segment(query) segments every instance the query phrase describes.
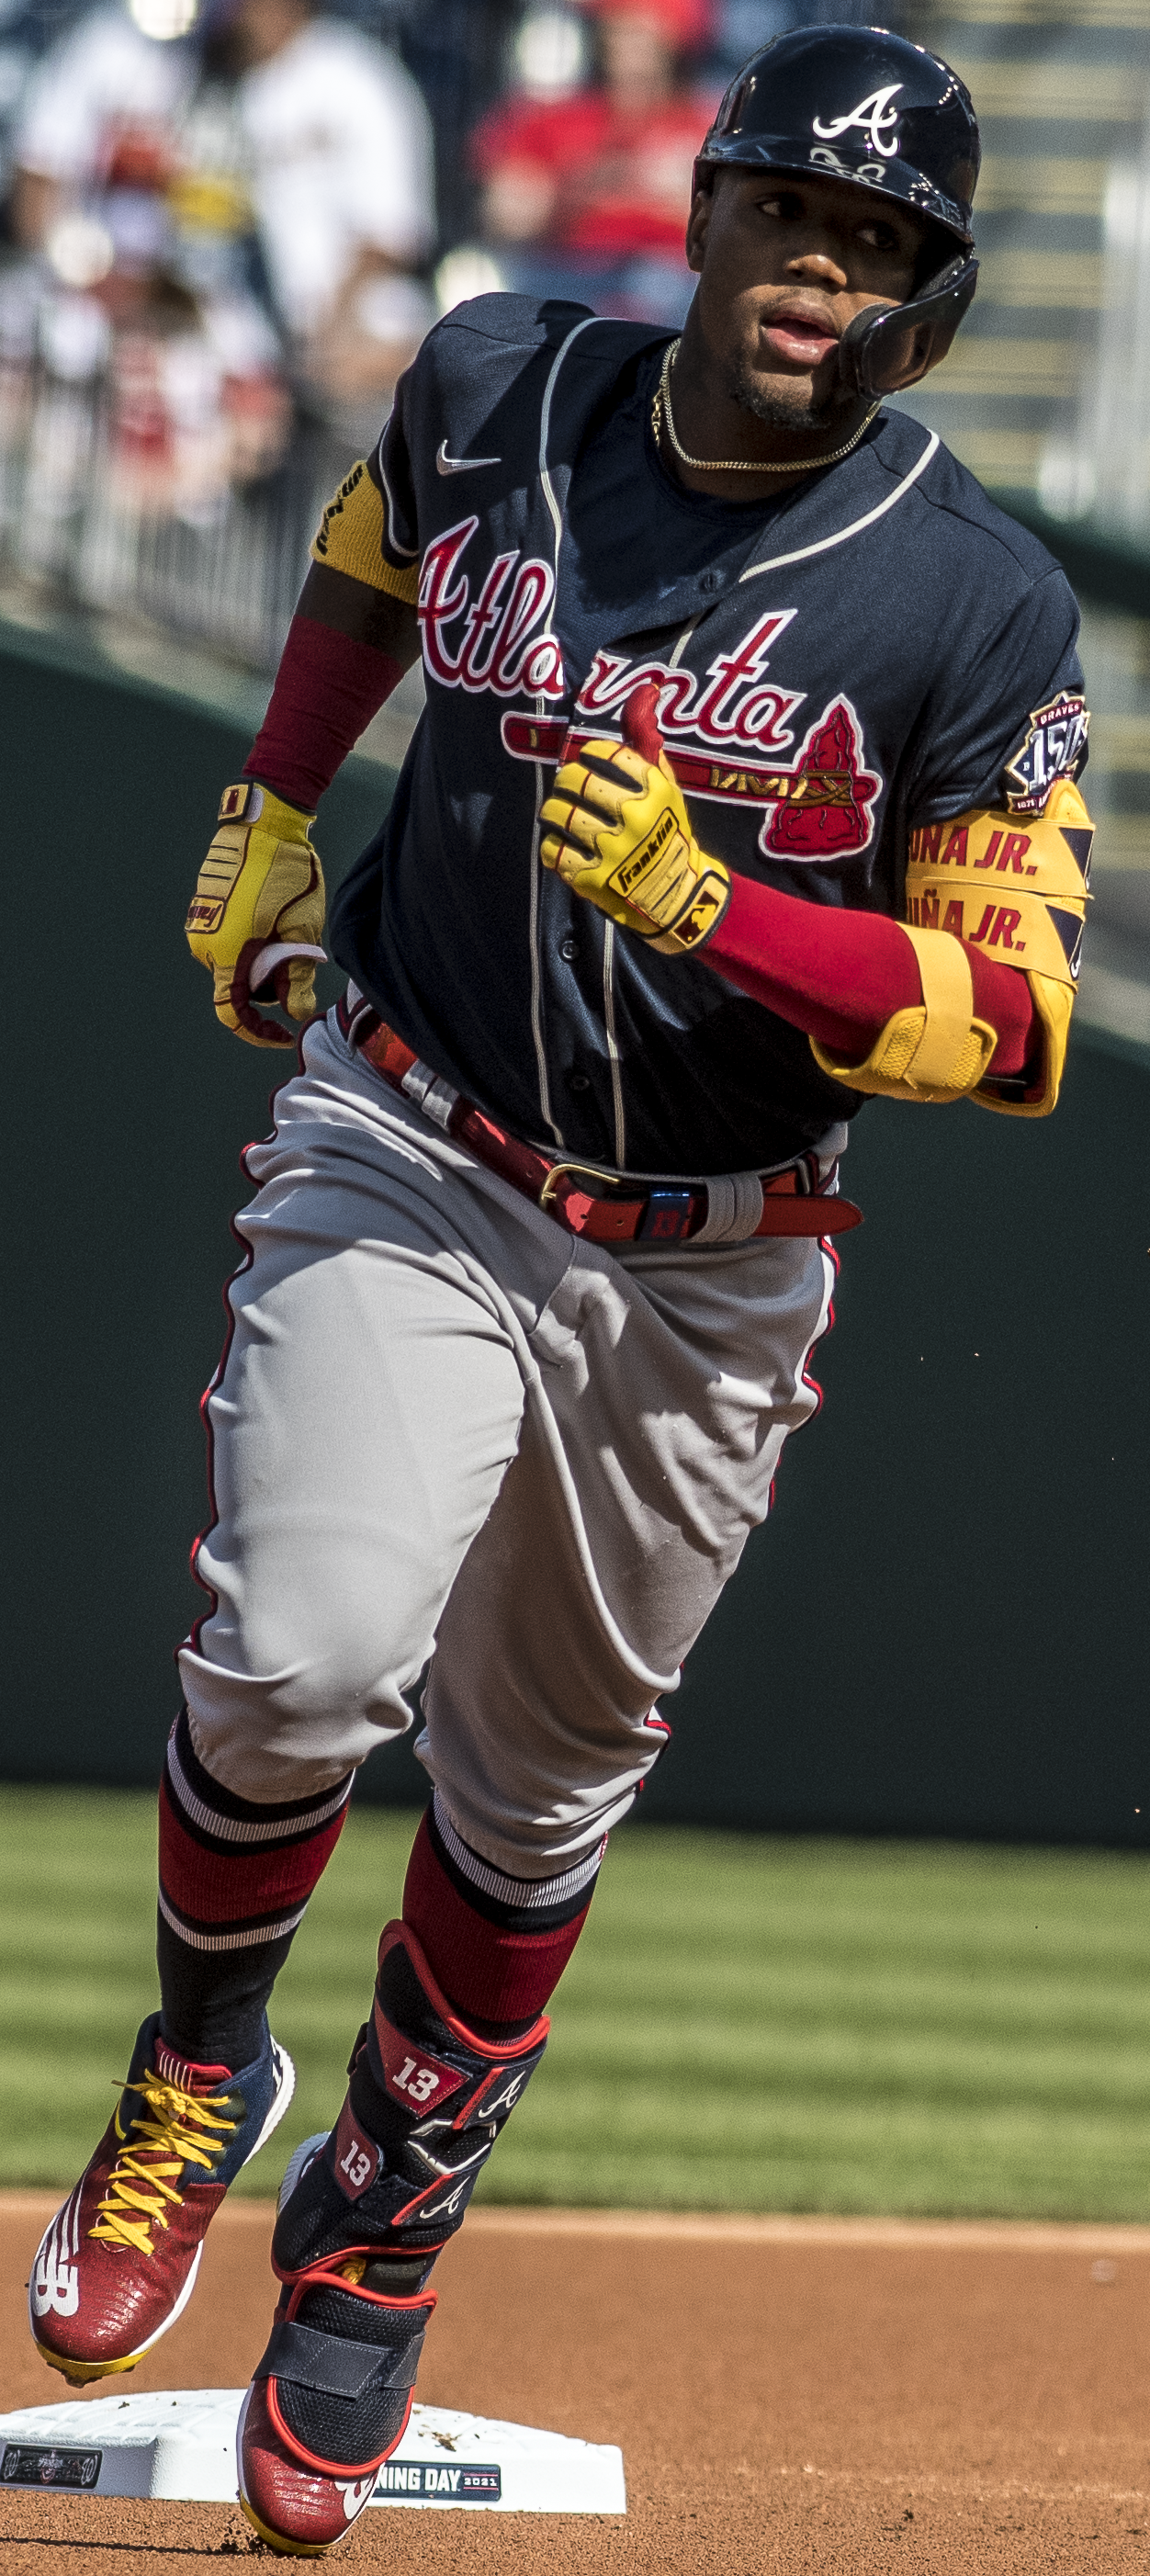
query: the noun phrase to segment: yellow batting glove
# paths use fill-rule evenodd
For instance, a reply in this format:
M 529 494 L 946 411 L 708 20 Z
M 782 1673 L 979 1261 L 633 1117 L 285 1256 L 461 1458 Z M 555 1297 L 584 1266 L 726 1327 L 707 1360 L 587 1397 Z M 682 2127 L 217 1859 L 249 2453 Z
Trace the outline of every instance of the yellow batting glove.
M 682 794 L 671 770 L 654 723 L 655 690 L 637 690 L 624 713 L 625 745 L 594 739 L 561 766 L 540 817 L 546 831 L 539 848 L 543 863 L 623 928 L 636 932 L 664 954 L 681 954 L 700 947 L 721 921 L 731 894 L 727 868 L 702 851 L 694 838 Z
M 293 1045 L 291 1033 L 256 1009 L 251 994 L 268 983 L 293 1020 L 305 1020 L 315 1012 L 314 964 L 324 961 L 325 890 L 321 866 L 309 836 L 313 818 L 249 780 L 224 791 L 216 834 L 203 863 L 184 927 L 192 952 L 213 975 L 216 1014 L 224 1026 L 255 1046 Z

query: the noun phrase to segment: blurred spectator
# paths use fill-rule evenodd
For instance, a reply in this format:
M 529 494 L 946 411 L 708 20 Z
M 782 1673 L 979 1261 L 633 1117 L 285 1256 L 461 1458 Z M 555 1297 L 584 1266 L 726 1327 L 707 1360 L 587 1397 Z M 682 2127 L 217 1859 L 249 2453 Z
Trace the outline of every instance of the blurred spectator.
M 685 79 L 684 59 L 706 44 L 713 23 L 709 0 L 586 0 L 595 25 L 601 72 L 597 82 L 553 101 L 519 97 L 493 112 L 478 128 L 473 148 L 484 182 L 483 227 L 510 285 L 528 293 L 568 295 L 604 312 L 680 323 L 694 291 L 683 250 L 692 164 L 717 102 Z
M 46 50 L 47 41 L 43 9 L 38 0 L 0 0 L 0 199 L 6 196 L 10 181 L 12 132 L 18 119 L 21 101 L 38 57 Z
M 179 178 L 175 111 L 196 76 L 187 46 L 146 39 L 138 26 L 109 12 L 73 31 L 38 74 L 20 130 L 21 156 L 34 154 L 47 135 L 55 171 L 21 167 L 14 214 L 27 247 L 45 254 L 6 269 L 0 301 L 0 338 L 5 368 L 5 481 L 24 472 L 18 543 L 22 568 L 52 578 L 69 558 L 76 515 L 97 508 L 133 513 L 165 511 L 194 526 L 217 521 L 231 488 L 269 472 L 285 451 L 292 421 L 277 332 L 235 265 L 197 280 L 181 258 L 174 194 Z M 246 210 L 248 198 L 232 184 L 228 204 Z
M 426 0 L 344 0 L 344 5 L 386 37 L 416 81 L 429 110 L 436 138 L 439 244 L 446 251 L 474 238 L 478 189 L 467 144 L 477 122 L 505 91 L 515 36 L 523 17 L 524 0 L 435 0 L 431 7 Z
M 122 240 L 137 219 L 158 260 L 196 296 L 234 298 L 256 279 L 299 373 L 335 404 L 387 392 L 434 316 L 418 273 L 434 243 L 433 156 L 430 121 L 416 85 L 393 57 L 356 28 L 315 14 L 306 0 L 224 0 L 209 16 L 202 48 L 186 40 L 195 0 L 133 0 L 132 10 L 100 9 L 75 28 L 48 57 L 31 82 L 16 140 L 13 228 L 25 245 L 51 249 L 62 216 L 77 208 L 97 218 L 106 199 Z

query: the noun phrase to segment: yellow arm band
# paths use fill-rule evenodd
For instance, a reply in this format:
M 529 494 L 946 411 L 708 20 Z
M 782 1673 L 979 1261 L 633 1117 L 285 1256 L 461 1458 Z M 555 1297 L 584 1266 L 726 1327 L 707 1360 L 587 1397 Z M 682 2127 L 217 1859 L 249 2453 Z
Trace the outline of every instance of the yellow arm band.
M 962 938 L 1002 963 L 1025 973 L 1043 1038 L 1041 1068 L 1024 1098 L 998 1093 L 992 1078 L 971 1092 L 979 1104 L 1006 1116 L 1046 1116 L 1055 1106 L 1065 1063 L 1087 901 L 1093 827 L 1080 791 L 1071 779 L 1057 780 L 1041 816 L 1025 821 L 1000 811 L 981 810 L 914 832 L 907 872 L 907 922 Z
M 384 556 L 383 543 L 386 531 L 384 500 L 363 459 L 355 464 L 327 506 L 309 552 L 313 560 L 414 605 L 418 599 L 419 569 L 417 563 L 398 571 Z
M 913 833 L 906 885 L 908 923 L 950 932 L 1001 962 L 1074 986 L 1085 910 L 1092 825 L 1079 791 L 1070 780 L 1058 781 L 1042 815 L 1019 829 L 1016 818 L 991 810 L 975 811 Z
M 974 1016 L 972 979 L 967 958 L 956 938 L 899 924 L 915 951 L 923 1002 L 892 1015 L 863 1063 L 852 1067 L 840 1065 L 812 1038 L 810 1042 L 819 1069 L 859 1092 L 925 1102 L 946 1103 L 968 1094 L 985 1072 L 997 1042 L 997 1032 Z

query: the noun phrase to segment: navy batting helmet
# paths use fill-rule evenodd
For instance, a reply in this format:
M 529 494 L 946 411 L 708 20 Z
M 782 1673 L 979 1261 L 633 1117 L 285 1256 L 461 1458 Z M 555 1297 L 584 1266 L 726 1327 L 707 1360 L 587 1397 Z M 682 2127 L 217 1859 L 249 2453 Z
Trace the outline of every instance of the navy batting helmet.
M 697 178 L 706 185 L 709 170 L 730 165 L 847 181 L 891 199 L 948 235 L 957 247 L 904 305 L 882 313 L 857 315 L 839 342 L 840 375 L 850 388 L 872 396 L 914 382 L 944 357 L 975 290 L 978 263 L 972 256 L 972 204 L 980 157 L 978 125 L 970 95 L 958 75 L 938 56 L 880 27 L 818 26 L 780 35 L 752 56 L 729 87 L 698 157 Z

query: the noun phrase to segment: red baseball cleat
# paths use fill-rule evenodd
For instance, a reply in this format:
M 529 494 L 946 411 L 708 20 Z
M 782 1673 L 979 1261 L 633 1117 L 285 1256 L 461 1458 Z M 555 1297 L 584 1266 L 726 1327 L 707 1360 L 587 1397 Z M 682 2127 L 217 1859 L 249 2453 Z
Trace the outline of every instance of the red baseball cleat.
M 225 2068 L 193 2066 L 177 2058 L 159 2036 L 159 2015 L 152 2015 L 141 2027 L 119 2107 L 86 2170 L 42 2238 L 29 2280 L 29 2314 L 32 2336 L 42 2357 L 75 2385 L 131 2369 L 182 2313 L 194 2288 L 207 2227 L 237 2171 L 258 2151 L 287 2109 L 295 2084 L 291 2060 L 268 2035 L 260 2057 L 236 2076 Z
M 371 2500 L 379 2468 L 400 2442 L 410 2415 L 414 2381 L 427 2323 L 437 2303 L 435 2291 L 412 2297 L 387 2295 L 388 2262 L 362 2252 L 337 2264 L 317 2265 L 284 2291 L 266 2352 L 243 2406 L 237 2431 L 240 2501 L 246 2517 L 263 2540 L 281 2554 L 320 2555 L 342 2540 Z
M 272 2247 L 272 2265 L 283 2286 L 269 2341 L 240 2416 L 237 2442 L 240 2503 L 255 2531 L 280 2554 L 319 2555 L 342 2540 L 371 2500 L 378 2471 L 403 2438 L 425 2329 L 437 2300 L 427 2285 L 435 2257 L 462 2221 L 477 2174 L 543 2053 L 550 2024 L 542 2017 L 511 2042 L 497 2044 L 468 2029 L 440 1991 L 411 1928 L 395 1923 L 384 1931 L 372 2018 L 356 2040 L 348 2095 L 336 2129 L 297 2148 L 284 2177 Z

